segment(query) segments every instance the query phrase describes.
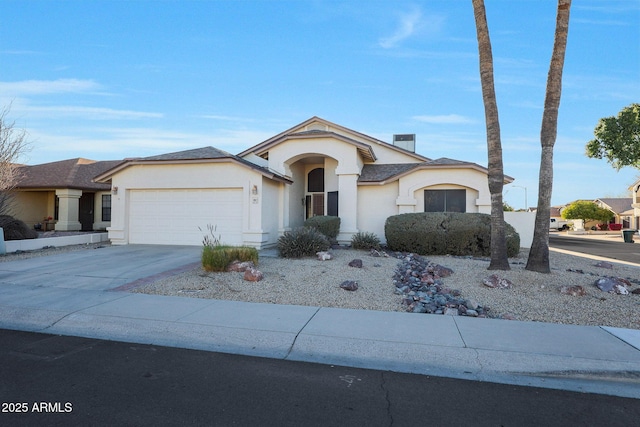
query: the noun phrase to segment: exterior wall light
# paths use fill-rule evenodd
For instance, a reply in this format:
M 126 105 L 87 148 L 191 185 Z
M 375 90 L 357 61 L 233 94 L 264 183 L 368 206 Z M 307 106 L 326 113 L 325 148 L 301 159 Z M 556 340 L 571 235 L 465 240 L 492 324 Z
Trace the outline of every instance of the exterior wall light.
M 257 185 L 253 185 L 252 189 L 251 191 L 252 195 L 257 195 L 258 193 L 258 189 Z
M 116 186 L 112 188 L 112 194 L 117 195 L 118 193 L 118 187 Z

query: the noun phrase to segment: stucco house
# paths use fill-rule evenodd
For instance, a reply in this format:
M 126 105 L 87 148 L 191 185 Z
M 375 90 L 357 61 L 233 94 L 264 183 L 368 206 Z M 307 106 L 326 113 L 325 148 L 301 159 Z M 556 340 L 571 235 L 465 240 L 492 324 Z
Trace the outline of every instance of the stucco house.
M 629 191 L 631 192 L 632 204 L 631 203 L 632 209 L 632 215 L 630 227 L 636 229 L 640 229 L 640 180 L 639 180 L 629 187 Z
M 317 117 L 313 117 L 236 155 L 211 147 L 125 160 L 96 175 L 93 182 L 111 191 L 111 222 L 107 228 L 112 244 L 167 244 L 200 245 L 210 223 L 224 243 L 249 245 L 261 248 L 274 245 L 283 232 L 302 225 L 306 218 L 316 215 L 337 215 L 342 219 L 338 241 L 348 242 L 357 231 L 374 232 L 384 240 L 384 224 L 387 217 L 401 213 L 431 211 L 452 211 L 490 213 L 490 198 L 486 168 L 474 163 L 444 158 L 434 160 L 413 152 L 411 135 L 396 136 L 394 145 Z M 513 182 L 513 178 L 505 177 L 505 183 Z
M 601 198 L 594 201 L 598 206 L 610 210 L 614 215 L 614 217 L 610 224 L 618 224 L 623 228 L 627 228 L 632 227 L 631 223 L 635 222 L 633 217 L 632 198 Z
M 75 231 L 105 230 L 110 224 L 110 209 L 111 187 L 110 183 L 100 183 L 92 181 L 95 176 L 114 167 L 123 161 L 96 161 L 80 158 L 71 159 L 30 166 L 20 166 L 17 173 L 18 179 L 11 207 L 11 214 L 31 226 L 39 226 L 42 230 Z

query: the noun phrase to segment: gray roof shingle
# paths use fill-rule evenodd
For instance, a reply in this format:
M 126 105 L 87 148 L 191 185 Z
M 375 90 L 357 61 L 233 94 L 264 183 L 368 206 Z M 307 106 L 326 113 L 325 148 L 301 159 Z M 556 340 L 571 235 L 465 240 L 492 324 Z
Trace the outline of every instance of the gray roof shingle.
M 110 190 L 110 184 L 106 184 L 96 183 L 92 181 L 95 176 L 122 163 L 122 160 L 112 161 L 96 161 L 80 158 L 76 158 L 30 166 L 20 166 L 18 170 L 18 183 L 16 188 L 20 189 L 43 188 L 68 188 L 86 190 Z

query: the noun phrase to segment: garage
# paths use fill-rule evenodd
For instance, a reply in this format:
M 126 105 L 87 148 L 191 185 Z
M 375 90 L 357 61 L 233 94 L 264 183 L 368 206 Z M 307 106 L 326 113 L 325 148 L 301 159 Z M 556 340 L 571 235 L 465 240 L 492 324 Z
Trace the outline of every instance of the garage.
M 205 189 L 131 190 L 129 202 L 129 243 L 144 244 L 201 245 L 204 235 L 209 233 L 207 225 L 217 226 L 215 236 L 221 236 L 222 243 L 232 245 L 242 245 L 243 215 L 242 197 L 243 191 L 240 187 L 228 189 Z

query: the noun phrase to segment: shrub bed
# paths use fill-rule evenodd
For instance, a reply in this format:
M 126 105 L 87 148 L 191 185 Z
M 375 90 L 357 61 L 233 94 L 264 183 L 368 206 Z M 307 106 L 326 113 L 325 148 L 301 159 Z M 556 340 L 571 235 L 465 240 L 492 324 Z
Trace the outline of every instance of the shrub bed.
M 429 212 L 427 213 L 413 213 L 396 215 L 387 218 L 385 225 L 385 236 L 390 250 L 412 252 L 424 255 L 455 255 L 490 256 L 491 224 L 489 215 L 477 213 Z M 520 237 L 512 226 L 505 222 L 505 231 L 507 243 L 507 253 L 510 258 L 518 255 L 520 248 Z
M 364 250 L 374 249 L 378 250 L 382 247 L 379 239 L 376 234 L 368 232 L 359 232 L 352 236 L 351 245 L 354 249 L 366 249 Z

